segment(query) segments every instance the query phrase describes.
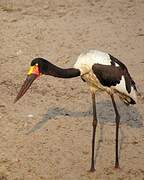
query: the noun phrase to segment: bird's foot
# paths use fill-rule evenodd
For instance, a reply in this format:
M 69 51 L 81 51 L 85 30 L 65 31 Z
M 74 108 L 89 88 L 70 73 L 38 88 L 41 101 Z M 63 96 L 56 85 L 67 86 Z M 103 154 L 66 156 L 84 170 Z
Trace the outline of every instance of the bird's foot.
M 120 169 L 119 163 L 116 163 L 114 168 L 116 169 Z
M 97 170 L 93 167 L 91 167 L 89 171 L 89 172 L 93 172 Z

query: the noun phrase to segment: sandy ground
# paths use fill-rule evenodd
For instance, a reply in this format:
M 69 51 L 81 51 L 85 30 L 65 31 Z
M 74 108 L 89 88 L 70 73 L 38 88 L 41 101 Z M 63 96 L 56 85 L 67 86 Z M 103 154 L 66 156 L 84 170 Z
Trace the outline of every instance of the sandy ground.
M 91 97 L 87 85 L 78 78 L 66 80 L 43 76 L 36 81 L 28 92 L 16 105 L 12 103 L 25 77 L 31 61 L 34 57 L 41 56 L 62 67 L 72 67 L 79 54 L 87 49 L 97 49 L 108 52 L 123 61 L 127 66 L 138 87 L 142 94 L 144 93 L 144 20 L 144 0 L 51 0 L 0 0 L 0 180 L 109 180 L 144 180 L 144 102 L 140 100 L 136 106 L 127 107 L 117 98 L 118 107 L 121 114 L 120 143 L 120 170 L 114 170 L 115 127 L 113 107 L 110 98 L 106 95 L 97 95 L 97 107 L 99 123 L 97 134 L 96 172 L 92 173 L 88 172 L 90 167 L 91 151 L 92 119 L 92 112 Z

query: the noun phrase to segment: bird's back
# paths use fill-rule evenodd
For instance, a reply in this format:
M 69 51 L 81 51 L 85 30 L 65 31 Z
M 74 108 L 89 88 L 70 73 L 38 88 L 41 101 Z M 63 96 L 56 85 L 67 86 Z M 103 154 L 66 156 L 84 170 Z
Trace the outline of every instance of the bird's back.
M 74 65 L 75 68 L 81 69 L 81 73 L 86 73 L 84 72 L 83 71 L 83 67 L 85 66 L 89 67 L 89 71 L 92 68 L 93 64 L 100 64 L 107 65 L 111 65 L 110 61 L 111 63 L 111 61 L 108 54 L 107 53 L 96 50 L 90 50 L 88 51 L 84 52 L 86 53 L 81 53 L 76 62 Z

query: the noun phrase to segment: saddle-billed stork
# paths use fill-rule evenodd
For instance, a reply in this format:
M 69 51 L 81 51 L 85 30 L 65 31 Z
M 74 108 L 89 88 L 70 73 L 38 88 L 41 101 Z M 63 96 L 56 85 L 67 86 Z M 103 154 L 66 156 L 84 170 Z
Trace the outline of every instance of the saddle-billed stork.
M 135 83 L 131 77 L 126 66 L 120 61 L 111 55 L 107 53 L 96 50 L 88 50 L 87 52 L 80 54 L 73 68 L 69 68 L 65 69 L 61 68 L 42 58 L 36 58 L 32 60 L 30 69 L 28 73 L 27 77 L 18 94 L 14 102 L 17 102 L 25 93 L 31 85 L 35 79 L 42 75 L 48 75 L 60 78 L 73 78 L 78 76 L 82 77 L 80 78 L 89 85 L 92 97 L 93 111 L 93 126 L 92 145 L 92 149 L 91 166 L 90 171 L 95 171 L 94 156 L 95 142 L 95 138 L 97 123 L 96 103 L 95 99 L 95 95 L 97 91 L 106 91 L 110 95 L 114 109 L 116 117 L 115 116 L 116 126 L 116 135 L 115 158 L 115 168 L 119 168 L 118 147 L 118 139 L 119 129 L 120 117 L 114 98 L 114 94 L 117 94 L 123 102 L 125 102 L 127 105 L 132 104 L 136 104 L 137 89 L 136 88 Z

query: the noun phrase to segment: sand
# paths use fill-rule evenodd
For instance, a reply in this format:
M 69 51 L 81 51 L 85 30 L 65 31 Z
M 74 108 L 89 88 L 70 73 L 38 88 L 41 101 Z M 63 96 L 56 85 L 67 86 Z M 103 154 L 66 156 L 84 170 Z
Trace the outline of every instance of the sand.
M 97 95 L 97 110 L 99 123 L 97 128 L 96 163 L 96 170 L 93 174 L 89 172 L 91 156 L 92 116 L 92 112 L 91 95 L 87 86 L 79 77 L 74 79 L 59 79 L 52 77 L 41 76 L 32 86 L 25 96 L 18 103 L 13 104 L 14 99 L 18 92 L 26 76 L 31 60 L 35 57 L 43 57 L 62 67 L 72 67 L 80 53 L 88 49 L 98 49 L 109 53 L 121 60 L 126 64 L 142 95 L 144 94 L 144 59 L 143 55 L 144 39 L 144 0 L 138 0 L 60 0 L 46 1 L 40 0 L 0 0 L 0 179 L 3 180 L 104 180 L 144 180 L 144 97 L 134 106 L 127 107 L 116 97 L 117 104 L 121 115 L 120 136 L 120 169 L 114 170 L 115 148 L 115 122 L 114 113 L 110 98 L 107 94 Z

